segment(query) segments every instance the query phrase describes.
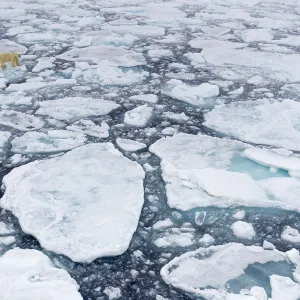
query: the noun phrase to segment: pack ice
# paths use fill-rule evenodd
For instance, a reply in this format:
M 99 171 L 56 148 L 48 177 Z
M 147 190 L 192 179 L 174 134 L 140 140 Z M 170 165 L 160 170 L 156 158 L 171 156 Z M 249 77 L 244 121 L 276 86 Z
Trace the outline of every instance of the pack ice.
M 208 248 L 200 248 L 194 251 L 186 253 L 180 256 L 175 258 L 162 268 L 160 273 L 164 281 L 169 284 L 188 293 L 191 293 L 209 300 L 255 300 L 268 299 L 258 297 L 258 289 L 260 289 L 259 294 L 267 296 L 263 288 L 256 287 L 252 287 L 246 295 L 232 293 L 229 289 L 231 285 L 227 284 L 230 280 L 237 279 L 246 272 L 247 267 L 253 264 L 265 264 L 269 262 L 285 262 L 287 265 L 292 263 L 296 265 L 296 270 L 293 275 L 296 280 L 299 270 L 299 252 L 295 249 L 285 253 L 275 250 L 266 250 L 257 246 L 247 246 L 237 243 L 230 243 L 224 245 L 216 246 L 212 246 Z M 287 280 L 292 284 L 285 284 L 286 292 L 290 297 L 284 298 L 289 300 L 296 299 L 293 296 L 299 295 L 300 284 L 287 277 L 277 276 Z M 270 280 L 272 291 L 272 299 L 279 299 L 280 292 L 276 283 L 272 274 Z M 290 258 L 296 256 L 296 261 Z
M 68 97 L 60 99 L 43 101 L 38 103 L 40 108 L 36 111 L 36 114 L 49 116 L 55 119 L 64 121 L 65 120 L 76 120 L 90 116 L 96 116 L 105 115 L 109 113 L 113 110 L 119 107 L 119 105 L 112 101 L 105 100 L 92 98 L 74 97 Z
M 30 300 L 50 299 L 61 300 L 81 300 L 83 299 L 78 291 L 79 287 L 75 281 L 65 270 L 59 269 L 54 266 L 46 255 L 37 250 L 21 249 L 16 248 L 5 253 L 0 259 L 0 299 L 19 300 L 17 299 Z
M 181 133 L 171 137 L 163 138 L 150 146 L 149 150 L 161 158 L 161 165 L 166 188 L 168 203 L 170 207 L 182 210 L 189 210 L 193 208 L 210 206 L 223 207 L 228 207 L 237 205 L 265 207 L 276 207 L 284 209 L 300 211 L 300 207 L 296 199 L 300 189 L 300 181 L 295 178 L 291 178 L 283 169 L 274 174 L 272 169 L 266 168 L 264 161 L 261 165 L 250 161 L 243 155 L 247 151 L 253 151 L 258 150 L 250 145 L 224 138 L 212 137 L 200 134 L 198 136 Z M 296 159 L 293 155 L 287 157 L 277 154 L 283 161 L 291 159 L 291 163 Z M 283 166 L 279 159 L 277 167 Z M 269 153 L 264 149 L 258 149 L 265 153 Z
M 259 144 L 263 144 L 298 151 L 300 150 L 300 102 L 287 99 L 281 101 L 277 101 L 266 99 L 261 99 L 254 101 L 248 101 L 232 102 L 228 104 L 220 105 L 216 106 L 213 110 L 205 114 L 205 120 L 204 125 L 215 130 L 243 141 Z
M 14 169 L 4 177 L 3 181 L 5 188 L 5 193 L 0 203 L 1 207 L 11 211 L 18 218 L 23 231 L 36 237 L 45 249 L 67 256 L 76 262 L 90 262 L 99 257 L 106 256 L 120 255 L 127 249 L 137 226 L 143 204 L 143 186 L 144 172 L 141 166 L 127 159 L 109 143 L 90 144 L 72 150 L 62 156 L 45 160 L 33 162 Z

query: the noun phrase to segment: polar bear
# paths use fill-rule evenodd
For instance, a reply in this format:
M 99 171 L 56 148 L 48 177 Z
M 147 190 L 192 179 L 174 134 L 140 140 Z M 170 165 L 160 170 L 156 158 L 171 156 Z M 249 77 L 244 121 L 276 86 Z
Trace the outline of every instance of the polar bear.
M 20 55 L 18 53 L 14 52 L 6 52 L 8 53 L 4 53 L 0 54 L 0 68 L 5 69 L 3 68 L 7 68 L 6 67 L 5 63 L 10 62 L 11 66 L 14 67 L 20 66 L 20 60 L 19 62 Z

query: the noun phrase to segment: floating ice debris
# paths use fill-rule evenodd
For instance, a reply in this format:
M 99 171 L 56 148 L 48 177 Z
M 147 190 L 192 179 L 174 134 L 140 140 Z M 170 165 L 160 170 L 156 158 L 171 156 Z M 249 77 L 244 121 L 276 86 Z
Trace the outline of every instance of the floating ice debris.
M 143 54 L 139 53 L 120 47 L 111 46 L 105 45 L 99 46 L 94 46 L 77 49 L 73 49 L 66 52 L 56 57 L 70 61 L 90 61 L 95 63 L 99 63 L 101 61 L 107 61 L 113 65 L 116 66 L 132 67 L 146 64 L 145 58 L 144 58 Z
M 103 121 L 100 126 L 95 124 L 93 121 L 84 119 L 77 121 L 71 125 L 66 127 L 68 130 L 92 136 L 101 138 L 105 138 L 109 137 L 109 125 L 105 122 Z
M 146 102 L 156 104 L 158 100 L 158 96 L 153 94 L 139 94 L 141 95 L 136 95 L 129 97 L 129 99 L 134 100 Z
M 5 253 L 0 259 L 0 298 L 13 300 L 22 299 L 40 300 L 42 295 L 46 299 L 65 300 L 81 300 L 83 299 L 78 291 L 79 287 L 75 281 L 65 270 L 54 267 L 48 257 L 39 251 L 31 249 L 22 249 L 16 248 Z
M 27 50 L 28 49 L 24 46 L 16 43 L 16 42 L 6 39 L 1 39 L 0 42 L 0 53 L 11 52 L 25 53 Z
M 9 225 L 1 221 L 0 222 L 0 235 L 5 235 L 14 233 L 14 229 Z
M 241 220 L 245 218 L 246 212 L 243 210 L 239 210 L 237 211 L 233 214 L 233 218 L 239 220 Z
M 202 238 L 199 241 L 200 245 L 204 246 L 205 247 L 213 245 L 215 243 L 215 239 L 210 235 L 208 234 L 204 234 Z
M 254 161 L 265 166 L 283 169 L 289 171 L 294 171 L 299 172 L 300 170 L 300 157 L 291 156 L 287 156 L 281 155 L 273 151 L 265 149 L 256 148 L 252 148 L 250 149 L 246 149 L 243 153 L 243 155 L 249 159 Z
M 148 51 L 148 55 L 152 58 L 169 57 L 173 56 L 173 52 L 171 50 L 165 49 L 152 49 Z
M 35 90 L 43 88 L 51 87 L 55 87 L 63 85 L 72 85 L 76 84 L 76 80 L 74 79 L 57 79 L 57 80 L 49 82 L 31 82 L 31 81 L 23 83 L 17 84 L 13 84 L 9 85 L 6 89 L 6 91 L 28 91 Z
M 257 29 L 245 29 L 241 31 L 239 35 L 240 35 L 243 40 L 248 43 L 249 42 L 267 42 L 272 40 L 273 39 L 273 35 L 271 30 L 266 28 L 261 28 Z
M 14 236 L 7 236 L 3 237 L 0 237 L 0 246 L 1 244 L 7 246 L 12 244 L 15 243 L 16 239 Z
M 241 297 L 235 297 L 230 293 L 226 291 L 226 285 L 228 281 L 237 278 L 244 273 L 247 267 L 255 263 L 264 264 L 268 262 L 277 262 L 284 261 L 288 262 L 287 254 L 274 250 L 264 250 L 263 248 L 255 246 L 246 246 L 236 243 L 230 243 L 219 246 L 212 246 L 208 248 L 200 248 L 196 251 L 188 252 L 180 256 L 175 258 L 161 269 L 161 275 L 165 282 L 177 288 L 189 293 L 204 297 L 206 299 L 220 299 L 224 300 L 233 299 L 244 299 Z
M 164 230 L 164 229 L 172 227 L 174 225 L 172 221 L 168 218 L 167 219 L 160 221 L 159 221 L 154 224 L 152 228 L 155 230 Z
M 113 300 L 121 298 L 122 295 L 121 290 L 120 288 L 116 288 L 111 286 L 107 287 L 106 287 L 103 292 L 108 296 L 109 300 Z
M 137 36 L 157 37 L 165 35 L 165 28 L 153 26 L 145 25 L 126 25 L 118 26 L 108 25 L 104 25 L 103 28 L 105 30 L 111 31 L 122 34 L 131 34 Z
M 234 234 L 237 238 L 248 239 L 252 239 L 256 234 L 253 227 L 251 223 L 249 223 L 242 221 L 237 221 L 231 225 L 231 228 Z
M 55 58 L 51 57 L 43 57 L 39 59 L 38 58 L 38 62 L 32 70 L 32 72 L 37 73 L 42 71 L 46 69 L 50 69 L 54 67 L 55 65 L 53 63 L 55 60 Z
M 238 96 L 242 94 L 243 94 L 244 90 L 244 87 L 242 86 L 239 88 L 229 92 L 228 94 L 232 96 Z
M 184 112 L 180 113 L 166 112 L 165 111 L 162 115 L 162 116 L 167 118 L 170 119 L 181 122 L 185 122 L 189 120 L 189 118 Z
M 11 133 L 7 131 L 0 131 L 0 156 L 3 152 L 3 149 L 5 145 L 6 145 L 8 141 L 11 136 Z
M 271 289 L 272 300 L 284 300 L 282 299 L 289 300 L 295 300 L 299 299 L 300 295 L 300 285 L 291 279 L 290 278 L 277 275 L 271 275 L 270 278 L 270 282 L 272 290 Z
M 180 133 L 168 138 L 162 138 L 149 147 L 150 152 L 154 153 L 162 159 L 161 165 L 163 173 L 163 178 L 166 184 L 166 190 L 168 203 L 171 208 L 175 208 L 183 210 L 189 210 L 193 208 L 200 207 L 214 206 L 221 207 L 229 207 L 237 205 L 265 207 L 276 207 L 284 209 L 300 211 L 300 207 L 296 200 L 300 191 L 300 182 L 296 179 L 288 177 L 272 177 L 271 173 L 266 170 L 265 177 L 257 179 L 255 177 L 255 171 L 247 168 L 246 161 L 242 154 L 244 150 L 253 147 L 243 143 L 224 138 L 219 138 L 207 136 L 200 134 L 198 136 Z
M 172 79 L 167 82 L 167 86 L 165 88 L 162 93 L 174 99 L 180 100 L 196 106 L 211 106 L 216 102 L 216 98 L 219 94 L 219 87 L 216 85 L 212 85 L 208 83 L 203 83 L 198 86 L 191 86 L 186 84 L 179 80 Z
M 66 130 L 48 130 L 48 133 L 32 131 L 33 132 L 27 132 L 22 136 L 14 138 L 11 143 L 12 145 L 12 152 L 17 153 L 25 154 L 32 153 L 46 153 L 66 151 L 84 145 L 86 141 L 86 138 L 84 134 L 70 131 Z
M 75 262 L 90 262 L 99 257 L 120 255 L 127 249 L 137 226 L 144 200 L 143 189 L 144 172 L 141 166 L 124 157 L 111 143 L 101 143 L 82 146 L 72 150 L 64 155 L 46 160 L 37 161 L 13 169 L 3 180 L 5 192 L 0 204 L 4 208 L 11 211 L 18 218 L 23 231 L 36 237 L 45 249 L 70 257 Z M 110 178 L 114 179 L 112 184 Z
M 164 236 L 157 239 L 154 242 L 155 245 L 160 248 L 171 247 L 187 247 L 192 245 L 193 241 L 194 235 L 188 232 L 182 232 L 178 231 L 177 233 L 166 233 Z
M 101 61 L 96 65 L 91 67 L 87 64 L 83 66 L 83 63 L 76 63 L 76 67 L 74 73 L 73 71 L 72 78 L 73 78 L 87 82 L 91 82 L 105 86 L 109 85 L 116 86 L 130 86 L 138 83 L 144 80 L 149 76 L 149 72 L 143 71 L 123 70 L 107 61 Z
M 69 120 L 75 120 L 83 118 L 90 116 L 98 116 L 105 115 L 109 113 L 120 106 L 114 102 L 106 100 L 92 98 L 76 97 L 69 97 L 65 98 L 53 100 L 42 101 L 37 104 L 41 107 L 35 113 L 41 115 L 46 115 L 62 121 Z
M 300 129 L 299 125 L 300 107 L 300 103 L 292 100 L 272 101 L 268 99 L 261 99 L 254 101 L 248 101 L 234 102 L 224 105 L 218 105 L 211 111 L 205 114 L 205 120 L 204 125 L 220 132 L 244 141 L 259 144 L 263 144 L 300 151 Z
M 128 152 L 132 152 L 140 150 L 145 148 L 148 146 L 145 144 L 134 140 L 118 138 L 116 140 L 117 145 L 123 150 Z
M 286 241 L 289 242 L 296 244 L 300 244 L 300 234 L 298 230 L 289 226 L 286 226 L 281 235 L 281 238 Z
M 126 124 L 132 126 L 142 127 L 145 126 L 151 117 L 152 115 L 153 108 L 146 104 L 137 107 L 125 113 L 124 122 Z
M 32 103 L 32 97 L 30 96 L 26 96 L 24 93 L 20 92 L 15 92 L 17 93 L 4 94 L 0 95 L 0 106 L 3 105 L 31 105 Z
M 44 126 L 44 122 L 39 118 L 31 115 L 16 111 L 10 110 L 3 110 L 1 111 L 0 112 L 0 124 L 3 125 L 17 129 L 21 131 L 27 131 L 36 130 L 41 128 Z

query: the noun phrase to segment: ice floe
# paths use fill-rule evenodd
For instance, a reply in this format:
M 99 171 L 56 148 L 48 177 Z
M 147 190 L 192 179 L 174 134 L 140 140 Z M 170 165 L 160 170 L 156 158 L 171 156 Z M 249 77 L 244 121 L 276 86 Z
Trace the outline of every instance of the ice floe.
M 39 118 L 28 114 L 16 111 L 10 110 L 3 110 L 1 111 L 0 112 L 0 124 L 3 125 L 17 129 L 21 131 L 27 131 L 36 130 L 41 128 L 44 126 L 44 122 Z
M 219 94 L 219 87 L 216 85 L 212 85 L 208 83 L 203 83 L 198 86 L 191 86 L 186 84 L 179 80 L 172 79 L 167 82 L 167 86 L 165 88 L 162 93 L 174 99 L 180 100 L 196 106 L 210 106 L 216 103 L 216 98 Z
M 13 300 L 22 299 L 40 300 L 42 295 L 46 299 L 67 300 L 81 300 L 83 299 L 78 291 L 79 287 L 75 281 L 65 270 L 59 269 L 53 265 L 48 257 L 39 251 L 31 249 L 22 249 L 16 248 L 5 253 L 0 259 L 0 299 L 9 299 Z
M 102 121 L 101 125 L 96 125 L 93 121 L 89 120 L 82 119 L 78 121 L 77 121 L 71 125 L 66 127 L 68 130 L 80 133 L 100 138 L 107 138 L 109 135 L 109 126 L 106 122 Z
M 61 156 L 41 161 L 37 161 L 13 169 L 3 180 L 5 192 L 0 204 L 4 208 L 12 211 L 19 220 L 21 226 L 24 231 L 36 237 L 44 248 L 57 253 L 66 255 L 76 262 L 90 262 L 99 257 L 106 256 L 120 255 L 127 249 L 137 226 L 144 200 L 143 195 L 143 186 L 144 172 L 140 165 L 127 159 L 109 143 L 91 144 L 79 147 Z M 110 178 L 114 179 L 112 184 Z
M 125 48 L 106 45 L 100 46 L 92 46 L 83 48 L 75 49 L 70 50 L 56 57 L 70 61 L 89 61 L 94 63 L 98 63 L 101 61 L 107 61 L 112 64 L 116 66 L 132 67 L 135 66 L 144 65 L 146 62 L 143 54 L 135 52 L 134 51 L 125 49 Z
M 108 25 L 104 25 L 103 28 L 105 30 L 111 31 L 122 34 L 131 34 L 137 36 L 158 37 L 165 35 L 165 28 L 161 27 L 154 26 L 148 25 L 124 25 L 120 26 Z
M 158 96 L 153 94 L 141 94 L 139 95 L 135 95 L 128 98 L 131 100 L 133 100 L 145 102 L 154 104 L 157 103 L 158 99 Z
M 60 99 L 43 101 L 38 103 L 40 108 L 36 111 L 36 114 L 49 116 L 55 119 L 64 121 L 65 120 L 76 120 L 90 116 L 98 116 L 105 115 L 109 113 L 113 110 L 119 107 L 119 105 L 112 101 L 105 100 L 93 98 L 75 97 L 68 97 Z
M 134 140 L 119 138 L 117 138 L 116 141 L 117 145 L 123 150 L 128 152 L 132 152 L 140 150 L 145 148 L 148 146 L 145 144 Z
M 149 73 L 145 71 L 124 70 L 112 64 L 108 61 L 100 61 L 97 65 L 89 66 L 89 64 L 84 62 L 76 63 L 76 67 L 72 75 L 72 78 L 78 80 L 95 83 L 106 86 L 108 85 L 121 86 L 128 86 L 136 84 L 142 81 L 149 76 Z
M 243 141 L 249 142 L 257 144 L 262 144 L 285 148 L 298 151 L 300 150 L 300 131 L 299 120 L 300 104 L 299 102 L 287 99 L 280 101 L 272 101 L 268 99 L 261 99 L 254 101 L 247 101 L 233 102 L 228 104 L 216 106 L 213 110 L 205 114 L 205 120 L 204 125 L 218 131 Z
M 189 293 L 204 297 L 206 299 L 231 300 L 238 300 L 242 299 L 249 300 L 257 300 L 261 298 L 253 297 L 253 293 L 257 295 L 257 289 L 251 289 L 252 294 L 252 298 L 246 296 L 243 298 L 242 294 L 235 294 L 231 293 L 225 288 L 228 281 L 235 279 L 244 274 L 247 267 L 253 264 L 264 264 L 270 262 L 284 262 L 290 263 L 288 254 L 274 250 L 266 250 L 257 246 L 246 246 L 236 243 L 231 243 L 220 246 L 212 246 L 208 248 L 200 248 L 196 251 L 188 252 L 180 256 L 175 258 L 161 269 L 161 275 L 165 282 L 177 288 Z M 272 285 L 272 292 L 274 288 Z
M 237 221 L 231 225 L 231 228 L 234 234 L 237 238 L 248 239 L 252 239 L 256 234 L 252 225 L 253 224 L 242 221 Z
M 281 238 L 286 241 L 295 244 L 300 244 L 300 234 L 298 230 L 289 226 L 286 226 L 286 227 L 283 231 L 281 235 Z
M 137 107 L 125 113 L 124 122 L 126 124 L 132 126 L 142 127 L 145 126 L 151 117 L 153 109 L 153 108 L 146 104 Z
M 20 92 L 15 92 L 17 93 L 4 94 L 0 95 L 0 106 L 8 106 L 31 105 L 32 103 L 32 97 L 30 96 L 26 96 L 24 93 Z
M 247 159 L 242 156 L 245 150 L 253 147 L 244 143 L 224 138 L 211 137 L 200 134 L 196 136 L 182 133 L 167 138 L 162 138 L 150 146 L 149 150 L 153 153 L 159 156 L 162 160 L 161 165 L 163 173 L 163 178 L 166 184 L 166 189 L 168 204 L 171 208 L 175 208 L 183 210 L 189 210 L 193 208 L 210 206 L 227 207 L 238 205 L 248 206 L 269 207 L 278 207 L 284 209 L 300 211 L 300 208 L 296 201 L 300 186 L 300 182 L 296 179 L 280 173 L 280 177 L 276 177 L 267 169 L 258 171 L 259 167 L 247 166 Z M 255 172 L 263 172 L 263 176 Z
M 65 151 L 84 145 L 86 141 L 86 138 L 84 134 L 70 131 L 66 130 L 48 130 L 48 133 L 32 131 L 33 132 L 27 132 L 22 136 L 14 138 L 11 143 L 12 145 L 12 152 L 17 153 L 25 154 L 32 153 L 47 153 Z
M 16 42 L 6 39 L 1 39 L 0 42 L 0 53 L 11 52 L 25 53 L 27 50 L 28 49 L 24 46 L 16 43 Z

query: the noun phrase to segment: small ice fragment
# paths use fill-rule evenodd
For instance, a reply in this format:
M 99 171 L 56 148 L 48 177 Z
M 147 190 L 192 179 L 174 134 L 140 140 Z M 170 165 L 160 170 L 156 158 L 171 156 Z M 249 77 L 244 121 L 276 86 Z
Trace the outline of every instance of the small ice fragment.
M 231 225 L 231 229 L 233 230 L 234 235 L 238 238 L 248 239 L 252 239 L 256 234 L 253 227 L 251 223 L 249 223 L 242 221 L 237 221 Z

